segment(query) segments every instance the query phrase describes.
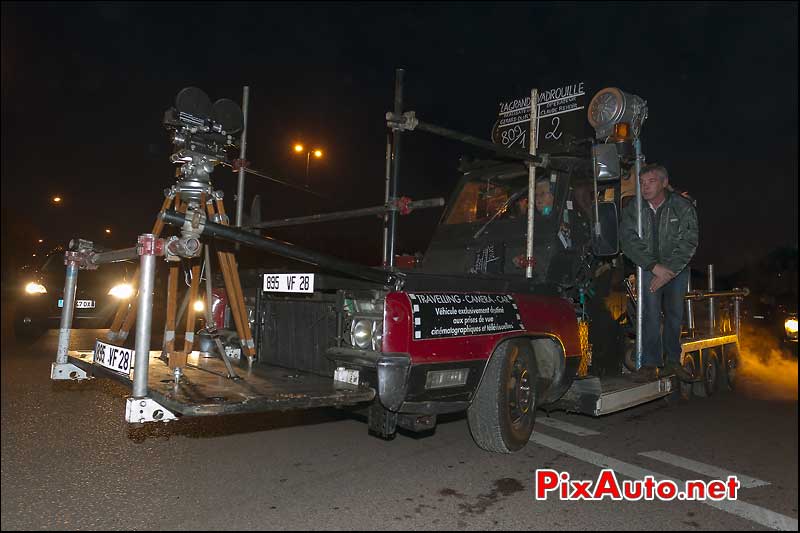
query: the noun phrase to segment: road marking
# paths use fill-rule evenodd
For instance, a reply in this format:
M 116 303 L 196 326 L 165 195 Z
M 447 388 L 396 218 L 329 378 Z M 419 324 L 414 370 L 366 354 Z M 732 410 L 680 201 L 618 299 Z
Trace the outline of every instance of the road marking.
M 546 417 L 537 417 L 535 423 L 537 423 L 563 431 L 580 436 L 586 436 L 599 435 L 600 432 L 578 426 L 556 418 Z
M 647 476 L 651 476 L 657 480 L 670 480 L 677 483 L 682 483 L 682 481 L 590 450 L 538 433 L 534 433 L 530 440 L 537 444 L 557 451 L 602 468 L 611 468 L 617 473 L 633 479 L 643 479 Z M 794 518 L 739 500 L 733 501 L 724 501 L 698 500 L 698 502 L 721 510 L 767 527 L 779 530 L 798 530 L 798 520 Z
M 771 483 L 759 479 L 737 473 L 728 471 L 721 468 L 685 458 L 663 451 L 652 451 L 650 452 L 641 452 L 638 454 L 647 457 L 687 470 L 708 476 L 717 479 L 724 480 L 729 476 L 736 476 L 740 482 L 742 488 L 751 488 L 769 485 Z

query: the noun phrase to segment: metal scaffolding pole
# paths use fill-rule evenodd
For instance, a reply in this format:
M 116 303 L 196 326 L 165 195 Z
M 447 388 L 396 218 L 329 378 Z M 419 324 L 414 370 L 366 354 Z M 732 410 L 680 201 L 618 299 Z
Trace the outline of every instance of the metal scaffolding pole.
M 66 364 L 68 359 L 67 355 L 75 305 L 75 298 L 77 287 L 77 280 L 79 269 L 78 262 L 68 258 L 67 263 L 66 276 L 63 297 L 63 306 L 59 329 L 59 333 L 56 362 L 60 364 Z
M 636 369 L 641 369 L 643 354 L 643 301 L 644 297 L 643 280 L 643 268 L 637 265 L 637 279 L 636 340 Z M 637 224 L 637 235 L 641 239 L 643 235 L 642 216 L 642 202 L 640 181 L 641 161 L 642 156 L 640 139 L 638 137 L 634 139 L 635 159 L 635 176 L 636 198 Z
M 527 217 L 526 252 L 526 278 L 530 280 L 533 276 L 533 266 L 532 262 L 533 258 L 534 229 L 535 195 L 536 167 L 529 163 L 529 175 L 528 194 Z M 536 144 L 537 139 L 538 99 L 538 90 L 534 88 L 531 92 L 531 106 L 529 150 L 529 154 L 535 157 L 537 149 Z
M 392 139 L 392 167 L 391 178 L 389 184 L 389 201 L 396 201 L 398 193 L 400 172 L 400 157 L 402 134 L 402 130 L 398 128 L 393 130 Z M 387 238 L 384 255 L 386 256 L 387 261 L 385 266 L 390 268 L 394 267 L 395 259 L 395 252 L 397 229 L 398 213 L 394 211 L 388 214 Z M 396 69 L 396 73 L 394 103 L 394 114 L 398 117 L 402 115 L 403 103 L 403 87 L 404 69 Z
M 392 139 L 387 134 L 385 167 L 385 196 L 384 201 L 385 205 L 389 204 L 391 176 L 392 162 Z M 382 241 L 383 245 L 383 253 L 382 264 L 384 267 L 388 266 L 388 234 L 389 214 L 388 212 L 384 214 L 383 221 L 383 237 Z
M 135 358 L 133 387 L 132 394 L 133 398 L 143 398 L 147 396 L 148 386 L 150 341 L 151 336 L 153 293 L 155 274 L 155 255 L 151 247 L 142 241 L 156 241 L 156 236 L 149 234 L 140 236 L 140 241 L 143 245 L 141 256 L 140 274 L 135 343 Z
M 716 331 L 716 323 L 715 300 L 713 297 L 709 299 L 709 322 L 708 331 L 709 335 L 713 336 Z M 713 293 L 715 289 L 714 270 L 714 264 L 708 264 L 708 292 Z
M 238 172 L 237 194 L 236 205 L 236 226 L 242 227 L 245 178 L 245 170 L 244 165 L 241 165 Z M 249 95 L 249 87 L 244 85 L 243 92 L 243 129 L 240 142 L 240 160 L 244 161 L 246 157 L 247 127 L 248 119 Z

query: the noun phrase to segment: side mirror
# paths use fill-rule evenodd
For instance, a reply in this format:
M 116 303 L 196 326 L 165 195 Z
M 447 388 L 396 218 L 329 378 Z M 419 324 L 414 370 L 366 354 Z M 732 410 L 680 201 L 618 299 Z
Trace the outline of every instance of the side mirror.
M 599 182 L 606 182 L 615 180 L 619 178 L 621 173 L 619 161 L 619 156 L 616 145 L 612 142 L 607 144 L 596 144 L 592 146 L 592 153 L 594 165 L 594 177 Z
M 618 225 L 617 208 L 616 203 L 612 202 L 598 202 L 598 212 L 599 218 L 592 230 L 592 251 L 595 256 L 604 257 L 617 255 L 619 251 Z M 599 222 L 599 235 L 597 234 L 596 229 Z

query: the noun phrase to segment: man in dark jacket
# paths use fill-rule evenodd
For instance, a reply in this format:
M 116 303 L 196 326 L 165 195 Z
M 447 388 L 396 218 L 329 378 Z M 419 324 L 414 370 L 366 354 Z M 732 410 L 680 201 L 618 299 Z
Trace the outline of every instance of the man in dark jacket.
M 643 345 L 642 366 L 636 377 L 640 381 L 652 380 L 658 376 L 657 369 L 662 363 L 662 350 L 667 353 L 663 368 L 666 374 L 673 373 L 683 380 L 690 380 L 691 376 L 680 365 L 681 346 L 680 337 L 685 295 L 690 271 L 688 265 L 696 250 L 698 242 L 698 225 L 696 212 L 691 201 L 668 190 L 669 180 L 667 171 L 662 165 L 650 164 L 641 169 L 640 176 L 642 200 L 642 238 L 638 236 L 637 227 L 636 202 L 631 202 L 624 208 L 620 230 L 622 250 L 628 258 L 643 269 L 643 294 L 639 296 L 643 299 Z M 663 333 L 661 326 L 662 309 L 664 316 Z

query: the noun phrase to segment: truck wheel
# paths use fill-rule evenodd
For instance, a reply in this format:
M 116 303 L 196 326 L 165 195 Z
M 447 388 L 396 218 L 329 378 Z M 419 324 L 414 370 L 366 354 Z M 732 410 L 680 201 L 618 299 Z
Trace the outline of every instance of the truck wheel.
M 499 453 L 508 453 L 516 451 L 524 447 L 530 438 L 534 425 L 536 405 L 536 367 L 532 348 L 527 341 L 514 340 L 503 344 L 497 349 L 491 358 L 475 397 L 468 411 L 468 420 L 471 433 L 478 446 L 488 451 Z
M 739 355 L 738 346 L 735 344 L 728 344 L 723 347 L 724 356 L 722 360 L 723 363 L 720 374 L 720 385 L 723 390 L 731 391 L 735 390 L 737 372 L 739 363 Z
M 679 384 L 681 398 L 688 401 L 692 398 L 694 390 L 693 383 L 686 383 L 682 381 L 679 381 L 680 385 Z M 696 376 L 696 369 L 694 357 L 692 354 L 685 354 L 682 366 L 687 372 L 693 376 Z
M 718 356 L 716 350 L 708 349 L 703 352 L 702 357 L 702 381 L 693 384 L 695 395 L 699 397 L 711 397 L 718 390 L 720 369 Z

